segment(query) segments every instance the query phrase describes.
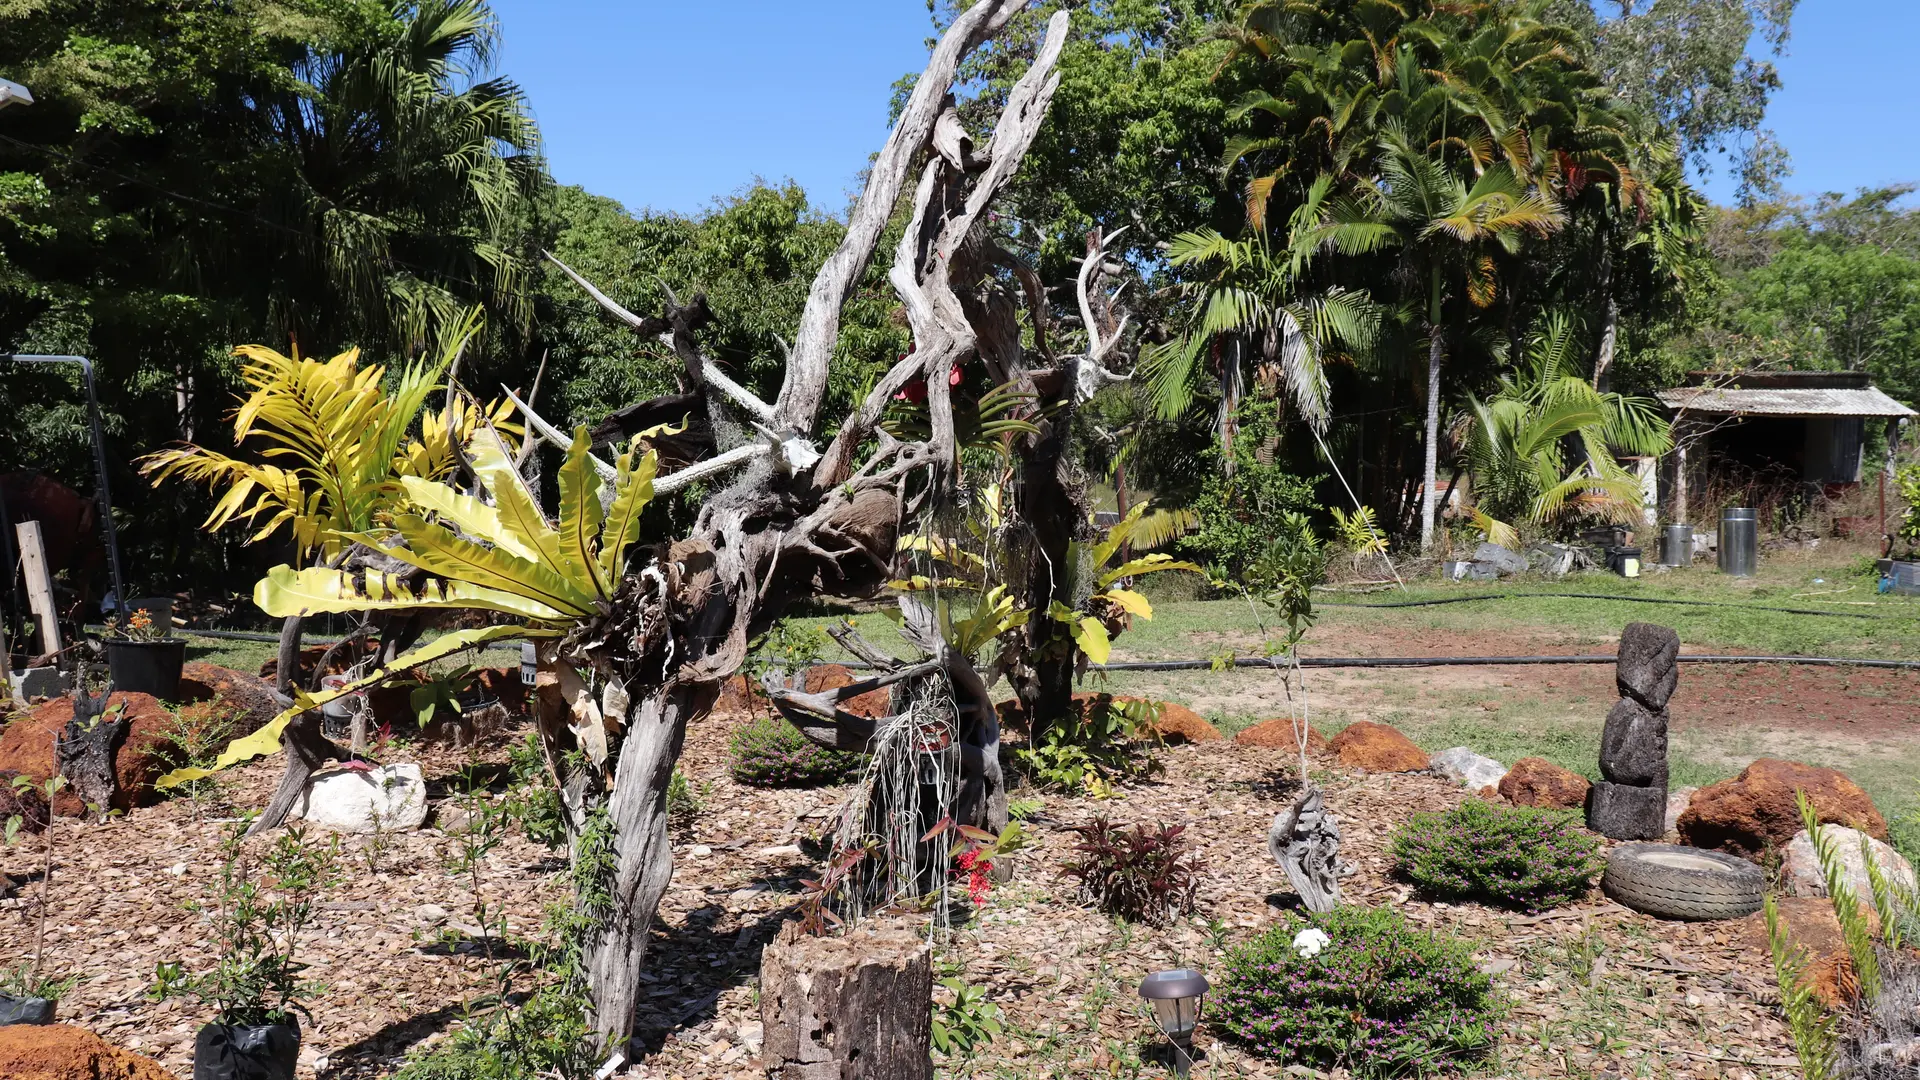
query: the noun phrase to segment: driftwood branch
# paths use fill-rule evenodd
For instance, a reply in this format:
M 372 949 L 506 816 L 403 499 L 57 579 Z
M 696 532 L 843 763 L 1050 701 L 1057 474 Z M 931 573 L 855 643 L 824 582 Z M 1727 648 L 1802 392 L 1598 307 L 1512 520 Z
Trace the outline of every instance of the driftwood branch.
M 837 339 L 844 301 L 865 271 L 913 167 L 932 140 L 934 129 L 947 109 L 947 99 L 964 57 L 1005 26 L 1029 0 L 982 0 L 961 14 L 938 42 L 893 131 L 870 168 L 868 182 L 849 219 L 848 230 L 815 279 L 804 308 L 776 406 L 780 425 L 800 433 L 813 431 L 826 393 L 829 362 Z M 1056 58 L 1063 35 L 1050 23 L 1049 36 Z M 988 149 L 998 167 L 1002 148 L 994 144 Z M 1034 62 L 1036 69 L 1052 67 L 1052 57 Z M 1024 146 L 1011 156 L 1015 167 L 1024 152 Z M 1016 116 L 1011 102 L 1003 125 Z M 1055 17 L 1064 32 L 1065 14 Z

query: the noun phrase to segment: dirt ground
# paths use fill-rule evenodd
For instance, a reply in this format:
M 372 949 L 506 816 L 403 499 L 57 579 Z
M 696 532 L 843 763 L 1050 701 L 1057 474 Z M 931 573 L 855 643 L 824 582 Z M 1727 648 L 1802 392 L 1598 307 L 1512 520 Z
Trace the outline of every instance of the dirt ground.
M 944 1062 L 944 1077 L 1133 1076 L 1152 1041 L 1134 989 L 1143 972 L 1179 964 L 1210 968 L 1228 944 L 1258 931 L 1287 891 L 1264 846 L 1269 822 L 1297 780 L 1279 754 L 1222 743 L 1164 749 L 1165 774 L 1106 802 L 1050 796 L 1030 824 L 1036 840 L 971 924 L 939 940 L 941 971 L 984 986 L 1006 1014 L 1006 1034 L 969 1062 Z M 1795 1075 L 1761 955 L 1746 951 L 1725 925 L 1662 924 L 1593 895 L 1575 907 L 1534 918 L 1468 905 L 1425 904 L 1389 875 L 1386 838 L 1414 810 L 1444 807 L 1463 795 L 1438 777 L 1323 775 L 1357 872 L 1346 885 L 1352 900 L 1399 905 L 1414 922 L 1467 936 L 1512 1003 L 1494 1074 L 1533 1077 L 1783 1078 Z M 814 867 L 795 844 L 824 827 L 839 790 L 769 791 L 736 786 L 726 773 L 726 740 L 735 722 L 710 718 L 693 728 L 682 767 L 706 793 L 706 809 L 676 845 L 674 879 L 659 912 L 641 1027 L 651 1053 L 626 1075 L 647 1078 L 756 1077 L 758 956 Z M 439 861 L 447 842 L 430 817 L 428 829 L 391 837 L 378 871 L 368 865 L 365 839 L 349 840 L 346 882 L 328 894 L 305 957 L 324 989 L 312 998 L 301 1077 L 385 1076 L 410 1049 L 433 1043 L 460 1022 L 464 1002 L 487 986 L 489 967 L 471 940 L 461 940 L 474 897 Z M 189 906 L 209 895 L 220 826 L 178 799 L 105 824 L 59 823 L 47 960 L 52 970 L 82 975 L 61 1016 L 187 1074 L 192 1032 L 204 1018 L 180 1001 L 154 1005 L 143 995 L 159 960 L 207 963 L 200 918 Z M 1120 924 L 1078 904 L 1061 866 L 1075 838 L 1069 829 L 1102 814 L 1123 822 L 1184 823 L 1205 867 L 1197 915 L 1162 931 Z M 543 904 L 565 899 L 554 856 L 515 833 L 486 859 L 481 898 L 510 910 L 515 932 L 536 933 Z M 1298 1073 L 1248 1058 L 1204 1031 L 1197 1076 L 1278 1076 Z M 0 959 L 17 959 L 31 937 L 30 901 L 0 901 Z M 272 760 L 241 769 L 231 795 L 245 806 L 264 798 L 278 767 Z M 437 750 L 423 755 L 438 800 L 468 755 Z M 38 862 L 32 849 L 0 852 L 0 870 L 29 875 Z M 1590 695 L 1602 689 L 1604 668 L 1576 681 Z

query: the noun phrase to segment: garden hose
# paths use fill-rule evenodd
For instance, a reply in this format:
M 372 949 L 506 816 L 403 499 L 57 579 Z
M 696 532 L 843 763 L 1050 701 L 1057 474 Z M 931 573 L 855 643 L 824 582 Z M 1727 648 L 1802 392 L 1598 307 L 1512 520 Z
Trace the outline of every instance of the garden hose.
M 1331 607 L 1388 609 L 1433 606 L 1490 600 L 1539 598 L 1546 599 L 1573 598 L 1686 606 L 1719 607 L 1756 611 L 1875 620 L 1899 620 L 1920 617 L 1920 608 L 1909 614 L 1887 615 L 1733 603 L 1727 602 L 1624 595 L 1568 592 L 1560 593 L 1507 592 L 1455 597 L 1375 603 L 1340 602 L 1335 601 L 1317 602 L 1318 606 Z

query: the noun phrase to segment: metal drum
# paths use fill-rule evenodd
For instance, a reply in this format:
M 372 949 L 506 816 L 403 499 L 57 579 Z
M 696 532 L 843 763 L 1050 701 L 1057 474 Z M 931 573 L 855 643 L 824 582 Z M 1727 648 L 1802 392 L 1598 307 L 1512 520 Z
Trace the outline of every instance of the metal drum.
M 1692 526 L 1685 524 L 1669 524 L 1663 529 L 1660 564 L 1669 567 L 1691 566 L 1693 554 Z
M 1757 514 L 1754 508 L 1729 508 L 1722 511 L 1718 541 L 1718 566 L 1721 572 L 1735 576 L 1753 576 L 1757 566 Z

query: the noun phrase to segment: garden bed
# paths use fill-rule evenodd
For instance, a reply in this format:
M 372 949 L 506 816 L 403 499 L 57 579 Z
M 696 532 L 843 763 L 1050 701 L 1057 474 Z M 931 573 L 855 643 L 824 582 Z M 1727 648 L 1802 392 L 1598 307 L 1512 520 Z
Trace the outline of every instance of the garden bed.
M 1175 966 L 1216 967 L 1224 947 L 1253 935 L 1288 901 L 1283 877 L 1266 854 L 1267 826 L 1296 780 L 1280 753 L 1221 742 L 1163 749 L 1160 779 L 1124 785 L 1124 797 L 1101 801 L 1050 796 L 1028 823 L 1035 843 L 1016 857 L 1017 873 L 939 952 L 939 971 L 981 986 L 1004 1013 L 1005 1034 L 967 1063 L 943 1062 L 943 1076 L 1122 1076 L 1153 1043 L 1134 988 L 1146 971 Z M 1446 808 L 1466 796 L 1448 781 L 1420 774 L 1322 777 L 1357 871 L 1344 886 L 1352 902 L 1397 905 L 1414 924 L 1464 936 L 1509 1001 L 1495 1072 L 1523 1076 L 1787 1077 L 1794 1074 L 1786 1035 L 1768 1007 L 1774 993 L 1764 954 L 1749 951 L 1730 924 L 1663 924 L 1592 894 L 1575 905 L 1536 917 L 1473 905 L 1428 904 L 1390 875 L 1389 836 L 1413 812 Z M 727 774 L 727 740 L 738 721 L 713 717 L 694 726 L 682 766 L 706 805 L 675 846 L 675 875 L 659 913 L 640 1028 L 651 1051 L 633 1077 L 754 1077 L 758 1017 L 753 985 L 761 951 L 816 864 L 800 847 L 824 825 L 840 789 L 770 790 L 738 786 Z M 317 935 L 304 953 L 324 991 L 314 996 L 301 1076 L 375 1077 L 390 1073 L 408 1050 L 437 1040 L 461 1022 L 463 1000 L 484 990 L 491 970 L 464 932 L 472 895 L 440 866 L 437 851 L 447 841 L 430 828 L 389 837 L 378 874 L 366 865 L 362 838 L 347 841 L 346 882 L 326 895 Z M 48 960 L 86 978 L 62 1006 L 63 1016 L 185 1074 L 196 1017 L 181 1003 L 152 1004 L 142 995 L 159 960 L 198 960 L 196 917 L 183 906 L 207 895 L 220 831 L 180 799 L 101 826 L 64 822 Z M 1202 867 L 1196 915 L 1160 929 L 1118 923 L 1078 904 L 1061 866 L 1077 837 L 1069 829 L 1102 814 L 1124 822 L 1184 822 Z M 566 899 L 557 858 L 515 832 L 488 857 L 481 884 L 487 903 L 507 906 L 516 932 L 535 932 L 544 903 Z M 1203 1025 L 1198 1076 L 1281 1076 L 1284 1067 L 1245 1056 Z M 472 758 L 465 750 L 423 753 L 436 798 Z M 265 797 L 278 762 L 241 769 L 234 794 L 242 804 Z M 0 941 L 23 941 L 23 904 L 0 901 Z M 0 855 L 0 868 L 23 875 L 35 860 L 19 847 Z M 505 744 L 494 742 L 478 759 L 501 762 Z

